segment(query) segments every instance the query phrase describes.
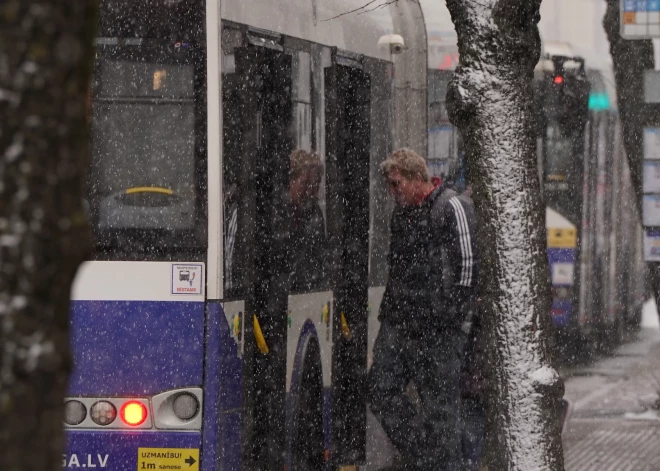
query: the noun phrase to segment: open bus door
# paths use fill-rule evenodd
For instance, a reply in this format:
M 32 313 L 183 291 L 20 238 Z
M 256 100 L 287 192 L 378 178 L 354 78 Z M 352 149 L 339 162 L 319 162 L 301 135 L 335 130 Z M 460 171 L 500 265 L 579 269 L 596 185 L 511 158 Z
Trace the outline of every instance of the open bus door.
M 240 304 L 244 314 L 242 325 L 243 418 L 242 423 L 242 469 L 322 469 L 329 459 L 332 466 L 364 462 L 366 426 L 366 346 L 368 289 L 370 130 L 370 80 L 358 57 L 345 57 L 335 52 L 312 93 L 325 93 L 325 106 L 315 102 L 325 119 L 325 213 L 327 233 L 326 275 L 320 285 L 299 290 L 292 285 L 290 258 L 295 249 L 290 214 L 290 156 L 295 144 L 305 148 L 310 136 L 300 139 L 301 127 L 293 107 L 305 108 L 300 93 L 305 51 L 294 44 L 296 53 L 282 47 L 282 38 L 251 38 L 248 30 L 233 50 L 234 70 L 223 79 L 224 121 L 224 165 L 225 200 L 236 202 L 237 230 L 233 243 L 230 284 L 225 272 L 225 304 Z M 317 333 L 328 328 L 325 338 L 297 334 L 296 324 L 314 325 Z M 320 300 L 327 309 L 320 327 L 317 312 L 300 313 L 301 306 L 315 306 Z M 302 351 L 300 358 L 290 358 L 292 349 Z M 225 222 L 232 214 L 225 202 Z M 332 354 L 331 387 L 328 382 Z M 312 69 L 323 66 L 312 60 Z
M 238 229 L 235 254 L 242 259 L 237 265 L 241 266 L 239 283 L 245 303 L 243 369 L 243 469 L 284 469 L 284 450 L 286 446 L 285 418 L 288 273 L 285 269 L 285 255 L 279 239 L 284 204 L 282 191 L 288 187 L 289 171 L 289 155 L 292 149 L 290 128 L 292 119 L 291 74 L 291 57 L 274 43 L 269 47 L 248 46 L 235 49 L 236 73 L 240 90 L 236 103 L 241 127 L 239 158 L 234 161 L 238 185 Z M 260 331 L 259 342 L 255 339 L 254 330 Z
M 332 284 L 335 293 L 332 408 L 332 460 L 334 466 L 363 463 L 366 458 L 366 402 L 369 240 L 370 105 L 371 82 L 362 65 L 362 58 L 334 50 L 332 64 L 325 72 L 326 92 L 326 144 L 328 189 L 328 226 L 331 246 L 335 248 Z

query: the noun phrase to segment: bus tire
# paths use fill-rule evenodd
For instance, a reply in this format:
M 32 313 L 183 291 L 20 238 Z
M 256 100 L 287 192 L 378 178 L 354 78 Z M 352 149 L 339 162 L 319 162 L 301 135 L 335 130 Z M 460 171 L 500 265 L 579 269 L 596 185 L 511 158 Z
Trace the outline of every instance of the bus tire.
M 306 338 L 303 348 L 301 374 L 294 412 L 294 424 L 292 450 L 292 471 L 315 471 L 324 469 L 325 459 L 325 454 L 323 426 L 323 387 L 321 366 L 320 349 L 316 336 L 311 335 Z

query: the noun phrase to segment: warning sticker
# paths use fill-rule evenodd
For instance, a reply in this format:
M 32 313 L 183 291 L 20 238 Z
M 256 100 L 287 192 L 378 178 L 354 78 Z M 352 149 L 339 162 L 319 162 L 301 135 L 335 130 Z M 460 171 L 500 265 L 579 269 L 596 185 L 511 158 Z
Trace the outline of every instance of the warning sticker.
M 172 294 L 183 295 L 197 295 L 202 294 L 202 284 L 203 266 L 195 264 L 172 264 Z
M 553 285 L 573 285 L 574 277 L 574 263 L 555 263 L 551 265 L 551 280 Z
M 199 471 L 199 449 L 163 448 L 138 448 L 138 456 L 137 471 L 148 470 L 176 470 Z

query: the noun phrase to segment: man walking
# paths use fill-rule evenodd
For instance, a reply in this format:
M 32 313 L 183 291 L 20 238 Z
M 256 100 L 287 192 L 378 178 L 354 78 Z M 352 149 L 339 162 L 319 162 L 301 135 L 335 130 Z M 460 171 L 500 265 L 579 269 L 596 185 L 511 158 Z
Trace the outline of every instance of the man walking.
M 374 348 L 374 360 L 369 375 L 369 400 L 371 409 L 404 459 L 405 470 L 460 471 L 461 465 L 459 412 L 460 408 L 460 372 L 465 336 L 462 330 L 466 304 L 471 300 L 476 274 L 476 247 L 473 206 L 470 199 L 443 185 L 432 182 L 424 159 L 412 150 L 403 149 L 393 152 L 381 165 L 381 170 L 397 203 L 392 217 L 389 262 L 389 276 L 379 314 L 381 326 Z M 416 407 L 405 391 L 411 380 L 415 385 L 420 401 Z

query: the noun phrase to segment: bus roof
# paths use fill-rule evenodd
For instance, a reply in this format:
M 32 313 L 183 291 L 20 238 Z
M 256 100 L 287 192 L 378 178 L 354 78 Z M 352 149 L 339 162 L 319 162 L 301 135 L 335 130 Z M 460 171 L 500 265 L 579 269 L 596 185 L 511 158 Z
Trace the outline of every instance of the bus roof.
M 391 57 L 389 49 L 379 46 L 379 40 L 382 36 L 394 33 L 392 14 L 388 8 L 358 8 L 364 3 L 347 0 L 250 0 L 223 0 L 221 13 L 224 19 L 305 40 L 389 61 Z

